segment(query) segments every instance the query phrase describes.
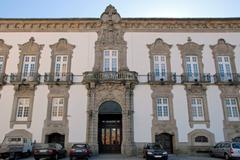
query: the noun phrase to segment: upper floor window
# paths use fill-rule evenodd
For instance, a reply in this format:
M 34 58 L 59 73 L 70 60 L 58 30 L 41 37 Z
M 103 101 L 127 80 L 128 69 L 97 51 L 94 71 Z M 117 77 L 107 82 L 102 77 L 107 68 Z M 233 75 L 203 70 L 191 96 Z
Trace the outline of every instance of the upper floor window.
M 239 115 L 239 111 L 236 98 L 226 98 L 225 101 L 225 105 L 227 113 L 228 120 L 231 121 L 238 121 L 240 120 Z
M 232 79 L 232 70 L 230 62 L 230 57 L 228 56 L 217 56 L 218 67 L 219 71 L 220 79 L 224 81 L 226 81 Z
M 3 73 L 4 61 L 4 56 L 0 56 L 0 74 Z
M 24 57 L 22 71 L 22 79 L 26 79 L 32 77 L 34 77 L 36 73 L 36 56 L 31 56 L 25 55 Z
M 187 77 L 189 80 L 193 80 L 197 79 L 198 81 L 199 77 L 199 70 L 198 61 L 198 57 L 196 56 L 187 56 L 185 57 L 186 67 L 186 71 Z
M 104 50 L 104 60 L 103 71 L 113 71 L 117 72 L 118 70 L 118 51 L 116 50 Z
M 55 80 L 60 79 L 62 79 L 66 78 L 68 70 L 68 56 L 66 55 L 58 55 L 56 56 L 55 65 Z
M 204 120 L 204 115 L 203 106 L 203 102 L 202 98 L 192 98 L 192 116 L 193 120 L 197 121 L 200 120 L 200 121 Z
M 16 121 L 27 121 L 29 114 L 30 103 L 30 99 L 28 98 L 20 98 L 18 99 L 17 108 L 16 117 Z
M 51 120 L 56 121 L 58 121 L 63 120 L 64 104 L 64 98 L 53 98 L 52 101 L 52 109 L 51 114 L 52 112 L 51 116 Z
M 161 97 L 157 98 L 157 114 L 158 120 L 169 120 L 169 111 L 168 102 L 168 98 L 161 98 L 163 97 L 159 98 Z
M 166 80 L 167 78 L 167 67 L 166 56 L 159 55 L 155 55 L 153 56 L 154 62 L 154 70 L 155 80 L 159 80 L 161 79 Z

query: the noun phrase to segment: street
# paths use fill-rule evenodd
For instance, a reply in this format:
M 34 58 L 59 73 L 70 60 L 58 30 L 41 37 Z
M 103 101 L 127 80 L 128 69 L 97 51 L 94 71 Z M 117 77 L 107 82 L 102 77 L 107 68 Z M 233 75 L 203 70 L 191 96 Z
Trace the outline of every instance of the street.
M 90 160 L 145 160 L 144 158 L 140 157 L 125 157 L 121 155 L 115 154 L 103 154 L 98 156 L 94 156 L 90 158 L 88 159 Z M 208 155 L 196 156 L 192 156 L 182 155 L 178 156 L 174 155 L 169 155 L 169 160 L 222 160 L 219 158 L 213 158 L 206 156 Z M 28 158 L 20 159 L 22 160 L 34 160 L 34 158 L 32 157 Z M 69 157 L 65 157 L 67 158 L 60 159 L 63 160 L 69 160 Z

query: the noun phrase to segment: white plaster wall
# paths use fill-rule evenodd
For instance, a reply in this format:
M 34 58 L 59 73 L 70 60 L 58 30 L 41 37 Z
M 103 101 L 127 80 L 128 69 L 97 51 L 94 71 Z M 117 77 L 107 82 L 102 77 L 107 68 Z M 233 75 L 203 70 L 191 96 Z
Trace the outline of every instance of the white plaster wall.
M 12 110 L 13 101 L 14 97 L 14 91 L 13 86 L 7 85 L 8 86 L 4 86 L 0 92 L 1 95 L 0 100 L 0 118 L 1 116 L 0 125 L 0 144 L 3 141 L 5 134 L 9 132 L 10 131 L 9 126 L 10 128 L 10 121 Z
M 134 90 L 134 136 L 135 142 L 150 142 L 152 141 L 151 137 L 152 117 L 152 100 L 151 96 L 152 90 L 151 92 L 150 86 L 146 85 L 137 85 Z
M 86 140 L 86 135 L 87 115 L 87 90 L 85 86 L 83 85 L 72 85 L 69 91 L 69 98 L 68 109 L 69 129 L 69 142 L 85 142 Z

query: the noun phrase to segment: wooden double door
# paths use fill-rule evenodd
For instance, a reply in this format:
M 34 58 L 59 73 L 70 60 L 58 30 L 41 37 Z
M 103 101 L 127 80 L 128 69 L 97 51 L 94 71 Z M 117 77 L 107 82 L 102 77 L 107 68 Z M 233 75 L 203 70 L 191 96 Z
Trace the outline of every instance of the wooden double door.
M 98 134 L 99 152 L 102 153 L 121 153 L 122 132 L 122 120 L 121 114 L 114 114 L 108 115 L 102 114 L 104 115 L 99 115 L 99 125 Z
M 155 139 L 156 143 L 158 143 L 162 145 L 165 150 L 169 153 L 173 153 L 173 145 L 172 138 L 173 136 L 167 133 L 162 133 L 158 135 L 155 135 Z

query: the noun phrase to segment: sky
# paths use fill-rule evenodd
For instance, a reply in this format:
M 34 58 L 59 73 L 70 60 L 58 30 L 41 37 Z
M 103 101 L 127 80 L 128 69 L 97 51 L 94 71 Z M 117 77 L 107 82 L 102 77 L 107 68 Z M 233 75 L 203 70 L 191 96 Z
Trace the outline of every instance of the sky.
M 207 17 L 211 18 L 216 17 L 240 17 L 240 0 L 0 0 L 0 18 L 98 18 L 108 5 L 111 4 L 115 7 L 122 17 L 155 17 L 164 18 L 168 17 L 185 18 Z

